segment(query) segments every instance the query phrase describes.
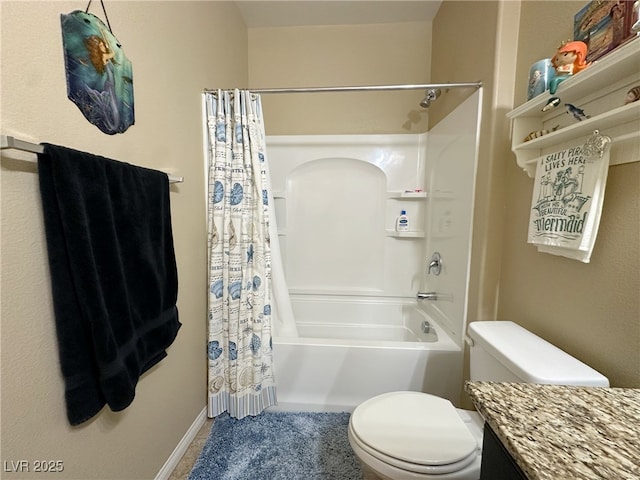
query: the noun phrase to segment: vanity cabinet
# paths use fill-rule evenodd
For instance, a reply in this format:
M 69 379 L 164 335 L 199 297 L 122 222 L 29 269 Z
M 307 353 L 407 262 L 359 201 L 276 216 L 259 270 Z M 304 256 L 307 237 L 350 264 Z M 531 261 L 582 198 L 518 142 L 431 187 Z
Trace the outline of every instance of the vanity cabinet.
M 638 420 L 640 409 L 640 389 L 490 382 L 466 382 L 465 389 L 485 422 L 481 472 L 481 479 L 501 480 L 536 479 L 576 479 L 581 478 L 640 479 L 640 424 Z
M 527 480 L 526 476 L 518 466 L 513 458 L 502 444 L 494 432 L 486 422 L 484 427 L 481 472 L 480 480 L 521 480 L 519 479 Z
M 562 82 L 553 96 L 547 91 L 535 97 L 507 114 L 512 121 L 512 148 L 518 164 L 531 177 L 535 176 L 536 162 L 541 156 L 583 143 L 596 130 L 612 139 L 610 157 L 610 165 L 640 161 L 640 101 L 624 104 L 627 93 L 632 87 L 640 86 L 640 38 L 637 37 L 603 57 L 584 70 Z M 566 103 L 583 110 L 587 116 L 580 122 L 567 110 Z M 552 97 L 560 98 L 559 105 L 546 111 L 541 111 Z M 548 133 L 528 141 L 523 140 L 531 133 L 548 129 Z

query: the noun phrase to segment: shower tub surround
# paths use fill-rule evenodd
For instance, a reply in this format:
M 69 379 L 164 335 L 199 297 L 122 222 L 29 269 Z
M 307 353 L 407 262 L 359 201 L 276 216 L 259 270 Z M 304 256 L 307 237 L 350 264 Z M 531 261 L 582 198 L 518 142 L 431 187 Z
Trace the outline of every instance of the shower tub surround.
M 279 409 L 324 411 L 350 410 L 369 397 L 393 390 L 415 390 L 436 394 L 458 403 L 462 372 L 462 348 L 466 319 L 479 117 L 483 89 L 478 90 L 428 132 L 420 134 L 270 136 L 266 139 L 278 239 L 285 279 L 292 302 L 292 315 L 285 309 L 275 308 L 273 350 Z M 440 274 L 427 273 L 428 259 L 437 251 L 443 260 Z M 405 210 L 409 220 L 409 231 L 396 231 L 396 218 Z M 415 302 L 418 292 L 438 292 L 437 298 Z M 422 332 L 423 321 L 433 329 L 431 335 Z
M 277 411 L 351 411 L 366 399 L 385 392 L 401 390 L 424 391 L 454 400 L 458 398 L 461 379 L 462 353 L 460 348 L 438 324 L 436 320 L 418 307 L 414 301 L 399 301 L 391 299 L 359 299 L 330 296 L 319 298 L 312 296 L 295 296 L 292 301 L 299 337 L 275 337 L 273 342 L 278 401 Z M 428 326 L 428 333 L 423 332 L 423 326 Z
M 442 299 L 431 304 L 441 315 L 443 328 L 461 345 L 466 325 L 467 295 L 470 262 L 480 105 L 482 96 L 481 88 L 425 134 L 268 136 L 266 140 L 279 243 L 289 293 L 293 295 L 337 295 L 354 297 L 415 299 L 417 291 L 436 291 Z M 438 251 L 444 260 L 441 275 L 427 274 L 427 259 Z M 396 232 L 396 218 L 405 210 L 409 220 L 409 231 Z

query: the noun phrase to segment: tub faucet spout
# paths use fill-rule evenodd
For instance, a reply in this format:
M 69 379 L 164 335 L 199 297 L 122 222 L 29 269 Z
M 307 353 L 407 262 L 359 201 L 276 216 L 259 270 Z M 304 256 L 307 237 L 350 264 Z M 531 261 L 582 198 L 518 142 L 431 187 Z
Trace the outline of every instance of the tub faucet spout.
M 428 300 L 433 301 L 438 300 L 438 296 L 437 292 L 418 292 L 417 295 L 417 300 Z

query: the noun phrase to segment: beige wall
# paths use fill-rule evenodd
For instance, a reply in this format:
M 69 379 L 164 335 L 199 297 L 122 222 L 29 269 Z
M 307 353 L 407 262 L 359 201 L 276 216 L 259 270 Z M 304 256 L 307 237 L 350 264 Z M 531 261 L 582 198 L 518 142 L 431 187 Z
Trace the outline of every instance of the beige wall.
M 505 113 L 512 108 L 515 47 L 517 40 L 517 20 L 519 16 L 519 4 L 515 2 L 500 3 L 491 1 L 449 1 L 445 0 L 434 21 L 432 63 L 433 82 L 460 82 L 476 80 L 483 82 L 483 101 L 474 211 L 472 255 L 469 290 L 467 321 L 496 319 L 500 282 L 500 267 L 503 242 L 500 234 L 503 223 L 505 196 L 504 170 L 511 159 L 508 140 L 509 126 Z M 448 96 L 433 106 L 430 120 L 432 124 L 444 117 L 470 93 L 466 90 L 452 90 Z M 461 394 L 461 407 L 473 408 L 465 394 Z M 468 378 L 468 352 L 465 352 L 464 373 L 462 378 Z
M 485 93 L 475 212 L 473 256 L 468 319 L 512 319 L 547 339 L 608 376 L 613 386 L 640 387 L 640 213 L 639 196 L 640 164 L 634 163 L 610 168 L 600 232 L 590 265 L 538 252 L 526 242 L 528 216 L 534 182 L 518 167 L 510 150 L 510 135 L 506 112 L 525 101 L 529 65 L 538 59 L 551 56 L 561 41 L 571 37 L 573 16 L 585 2 L 549 1 L 464 2 L 445 0 L 433 24 L 432 81 L 439 82 L 478 79 L 484 81 Z M 437 103 L 431 110 L 431 122 L 435 122 L 449 111 L 457 100 L 450 96 L 447 102 Z
M 408 23 L 365 25 L 269 28 L 253 28 L 249 30 L 249 84 L 251 88 L 262 88 L 415 84 L 427 83 L 430 75 L 431 22 L 410 22 Z M 418 90 L 408 92 L 334 93 L 263 95 L 263 101 L 267 134 L 413 133 L 427 131 L 427 111 L 418 106 L 425 92 Z
M 3 151 L 1 167 L 2 245 L 1 286 L 1 374 L 2 384 L 1 461 L 60 459 L 64 465 L 64 474 L 49 474 L 38 478 L 90 479 L 153 479 L 205 404 L 205 371 L 206 265 L 200 93 L 205 86 L 247 86 L 247 32 L 234 4 L 217 2 L 105 2 L 112 27 L 133 65 L 136 123 L 126 133 L 109 137 L 87 122 L 73 102 L 67 101 L 59 15 L 87 6 L 76 2 L 2 2 L 1 115 L 2 133 L 36 141 L 47 141 L 154 168 L 171 169 L 186 178 L 184 183 L 172 188 L 171 197 L 174 235 L 179 274 L 179 311 L 183 326 L 164 360 L 141 379 L 132 406 L 118 414 L 106 408 L 91 421 L 73 429 L 67 424 L 55 334 L 36 164 L 10 159 L 21 154 Z M 2 478 L 37 478 L 35 474 L 2 473 Z M 103 17 L 99 3 L 94 2 L 91 11 Z M 224 47 L 217 53 L 212 45 Z
M 512 318 L 608 375 L 614 385 L 640 385 L 638 283 L 638 163 L 611 168 L 603 222 L 592 262 L 588 265 L 535 252 L 526 242 L 526 220 L 533 182 L 516 165 L 510 149 L 510 124 L 505 114 L 525 99 L 529 64 L 554 52 L 559 42 L 571 36 L 573 14 L 583 6 L 583 2 L 548 1 L 516 2 L 445 0 L 433 23 L 360 26 L 264 28 L 249 29 L 249 83 L 251 87 L 319 86 L 398 83 L 483 81 L 484 89 L 483 115 L 477 183 L 468 320 Z M 424 131 L 424 123 L 435 124 L 472 92 L 451 89 L 427 111 L 415 109 L 415 94 L 327 94 L 265 95 L 263 99 L 269 134 L 407 132 Z M 545 290 L 551 279 L 539 281 L 549 271 L 562 272 L 563 282 L 580 284 L 563 296 L 557 287 L 553 296 Z M 416 63 L 415 58 L 431 58 L 431 67 Z M 607 246 L 611 251 L 605 261 L 597 257 Z M 616 183 L 625 181 L 630 184 L 623 188 Z M 625 223 L 621 218 L 636 219 Z
M 200 93 L 203 87 L 277 87 L 475 81 L 484 81 L 483 121 L 477 189 L 469 319 L 509 318 L 517 321 L 602 371 L 615 385 L 640 387 L 639 241 L 638 163 L 610 168 L 603 218 L 591 265 L 535 252 L 526 242 L 526 221 L 533 182 L 516 165 L 509 148 L 509 125 L 503 114 L 524 99 L 528 65 L 552 52 L 559 40 L 570 37 L 571 16 L 584 2 L 524 2 L 521 19 L 519 2 L 465 2 L 446 0 L 433 23 L 261 29 L 246 30 L 233 5 L 221 2 L 106 2 L 112 26 L 133 64 L 137 122 L 125 135 L 107 136 L 88 123 L 66 96 L 58 15 L 81 7 L 75 2 L 1 2 L 2 50 L 2 132 L 37 141 L 48 141 L 155 168 L 166 168 L 186 177 L 185 183 L 173 188 L 171 200 L 180 282 L 179 305 L 183 327 L 167 358 L 141 380 L 133 406 L 116 415 L 106 409 L 90 423 L 70 429 L 64 416 L 63 387 L 59 372 L 37 177 L 33 164 L 3 157 L 1 166 L 2 208 L 2 344 L 2 460 L 45 458 L 64 461 L 66 478 L 153 478 L 205 403 L 205 362 L 201 346 L 205 333 L 205 243 L 204 202 L 200 125 Z M 466 93 L 451 90 L 427 112 L 417 107 L 421 93 L 327 94 L 264 97 L 268 133 L 416 133 L 445 115 Z M 213 45 L 225 45 L 225 52 L 215 52 Z M 6 474 L 2 478 L 36 478 Z
M 528 218 L 534 181 L 523 173 L 511 156 L 505 172 L 508 199 L 505 218 L 503 263 L 500 287 L 499 318 L 518 320 L 522 325 L 561 347 L 607 376 L 613 386 L 640 388 L 640 162 L 614 166 L 609 169 L 602 217 L 595 247 L 589 264 L 540 253 L 526 243 Z M 526 85 L 529 66 L 538 59 L 550 57 L 561 41 L 571 36 L 573 16 L 585 2 L 523 2 L 518 47 L 516 90 L 516 105 L 526 101 Z
M 496 53 L 497 31 L 504 26 L 499 25 L 499 6 L 497 2 L 474 2 L 444 1 L 434 21 L 432 64 L 433 82 L 450 82 L 483 81 L 483 99 L 481 133 L 480 137 L 473 233 L 473 242 L 468 319 L 494 319 L 498 292 L 500 254 L 501 248 L 500 237 L 489 233 L 499 230 L 502 214 L 501 210 L 504 194 L 500 180 L 505 155 L 509 153 L 504 142 L 506 121 L 503 114 L 506 110 L 505 106 L 496 104 L 497 84 L 494 73 L 498 61 Z M 439 121 L 471 92 L 466 90 L 452 90 L 443 100 L 432 107 L 431 124 Z

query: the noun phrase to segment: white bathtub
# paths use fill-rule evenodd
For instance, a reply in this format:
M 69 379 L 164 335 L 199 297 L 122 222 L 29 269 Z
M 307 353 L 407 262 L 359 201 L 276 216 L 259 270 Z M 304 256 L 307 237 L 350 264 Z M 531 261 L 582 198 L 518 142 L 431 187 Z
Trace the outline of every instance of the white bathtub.
M 364 400 L 381 393 L 400 390 L 422 391 L 446 397 L 456 404 L 459 398 L 462 373 L 462 350 L 439 325 L 436 320 L 417 307 L 415 301 L 406 300 L 314 295 L 295 295 L 292 301 L 299 337 L 274 337 L 273 342 L 278 405 L 275 409 L 286 411 L 351 411 Z M 422 333 L 422 325 L 426 320 L 432 329 L 428 334 Z

